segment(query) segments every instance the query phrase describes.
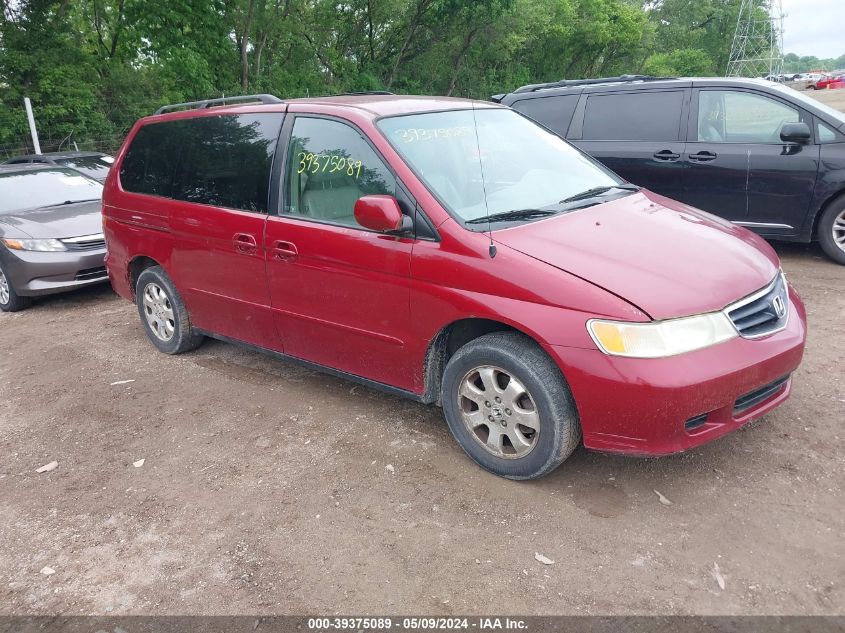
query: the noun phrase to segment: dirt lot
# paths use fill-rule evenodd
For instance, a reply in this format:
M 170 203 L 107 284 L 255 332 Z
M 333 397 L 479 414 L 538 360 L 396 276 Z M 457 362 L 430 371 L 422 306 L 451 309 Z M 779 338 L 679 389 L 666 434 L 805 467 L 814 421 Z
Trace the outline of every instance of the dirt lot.
M 187 614 L 374 612 L 411 613 L 710 613 L 829 614 L 845 612 L 845 578 L 843 469 L 845 269 L 826 261 L 814 247 L 780 247 L 786 271 L 807 302 L 811 328 L 806 360 L 796 376 L 793 399 L 765 419 L 691 454 L 655 460 L 630 459 L 578 451 L 559 471 L 536 483 L 512 483 L 486 474 L 469 461 L 451 439 L 438 409 L 408 402 L 213 341 L 181 358 L 159 354 L 145 339 L 133 306 L 103 288 L 45 300 L 26 312 L 0 315 L 2 413 L 0 424 L 0 613 Z M 35 469 L 55 459 L 58 469 L 38 475 Z M 548 567 L 533 560 L 536 551 L 556 561 Z M 655 489 L 673 502 L 662 506 Z M 720 590 L 715 565 L 726 583 Z
M 629 459 L 579 451 L 558 471 L 539 482 L 513 483 L 486 474 L 468 460 L 449 435 L 439 409 L 408 402 L 214 341 L 181 358 L 161 355 L 144 338 L 134 307 L 102 288 L 41 301 L 24 313 L 0 315 L 0 500 L 0 614 L 512 613 L 569 614 L 693 613 L 700 614 L 845 614 L 845 517 L 843 427 L 845 416 L 845 269 L 826 261 L 816 247 L 780 246 L 785 270 L 807 303 L 811 329 L 805 361 L 796 375 L 793 398 L 776 412 L 730 436 L 689 454 L 656 460 Z M 56 459 L 59 467 L 39 475 L 35 469 Z M 534 560 L 535 551 L 556 561 L 547 567 Z M 661 505 L 656 490 L 673 502 Z
M 827 89 L 818 91 L 809 90 L 804 93 L 821 101 L 832 107 L 845 111 L 845 89 L 836 89 L 832 90 Z

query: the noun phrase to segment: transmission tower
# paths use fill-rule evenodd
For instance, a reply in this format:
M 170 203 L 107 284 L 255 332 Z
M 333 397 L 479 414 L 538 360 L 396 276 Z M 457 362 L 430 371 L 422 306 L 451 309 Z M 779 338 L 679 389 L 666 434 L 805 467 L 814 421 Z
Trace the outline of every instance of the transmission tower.
M 758 77 L 781 74 L 783 66 L 783 29 L 784 17 L 781 0 L 742 0 L 727 70 L 727 76 L 744 77 Z

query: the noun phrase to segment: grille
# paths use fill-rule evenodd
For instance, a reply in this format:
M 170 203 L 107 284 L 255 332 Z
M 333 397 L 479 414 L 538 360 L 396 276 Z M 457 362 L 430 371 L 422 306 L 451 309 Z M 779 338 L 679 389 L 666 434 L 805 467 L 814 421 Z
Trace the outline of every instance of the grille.
M 102 267 L 98 267 L 80 270 L 75 276 L 75 279 L 80 281 L 97 279 L 107 277 L 107 270 L 103 265 Z
M 784 276 L 780 273 L 771 284 L 757 293 L 727 308 L 726 313 L 741 336 L 748 338 L 756 338 L 777 332 L 785 327 L 788 319 L 789 303 L 787 288 Z
M 689 419 L 685 424 L 685 428 L 688 432 L 696 429 L 702 426 L 706 423 L 709 414 L 705 413 Z
M 104 235 L 102 233 L 86 236 L 67 238 L 60 240 L 68 250 L 75 251 L 81 251 L 92 250 L 105 247 L 105 242 Z
M 777 380 L 740 397 L 735 402 L 733 412 L 734 416 L 742 413 L 761 403 L 777 393 L 789 381 L 789 375 Z

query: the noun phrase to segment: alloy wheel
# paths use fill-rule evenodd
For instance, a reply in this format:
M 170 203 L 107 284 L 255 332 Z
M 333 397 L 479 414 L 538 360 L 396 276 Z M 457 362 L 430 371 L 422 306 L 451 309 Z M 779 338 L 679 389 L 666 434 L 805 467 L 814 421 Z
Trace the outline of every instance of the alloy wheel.
M 473 438 L 489 452 L 500 458 L 515 459 L 524 457 L 534 449 L 537 444 L 540 427 L 539 413 L 532 397 L 524 385 L 513 375 L 501 368 L 493 366 L 480 366 L 469 371 L 461 381 L 458 396 L 459 411 L 463 422 Z
M 175 331 L 175 321 L 174 312 L 169 298 L 163 289 L 155 283 L 148 283 L 143 292 L 143 305 L 145 317 L 150 328 L 157 338 L 165 342 L 171 340 Z
M 0 272 L 0 304 L 5 305 L 9 303 L 10 297 L 10 290 L 9 283 L 5 274 L 1 269 Z
M 841 250 L 845 251 L 845 209 L 843 209 L 834 219 L 832 227 L 832 234 L 834 242 Z

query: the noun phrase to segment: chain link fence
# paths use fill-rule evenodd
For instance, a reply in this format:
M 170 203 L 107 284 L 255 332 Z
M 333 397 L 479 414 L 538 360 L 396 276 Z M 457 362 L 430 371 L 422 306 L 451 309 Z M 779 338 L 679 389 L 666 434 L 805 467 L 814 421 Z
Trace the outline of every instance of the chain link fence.
M 123 134 L 83 140 L 76 140 L 71 138 L 53 139 L 49 135 L 39 138 L 42 153 L 61 151 L 95 151 L 113 155 L 120 146 L 125 136 L 124 132 Z M 30 154 L 34 152 L 31 136 L 26 136 L 18 139 L 14 142 L 0 146 L 0 162 L 21 155 Z

